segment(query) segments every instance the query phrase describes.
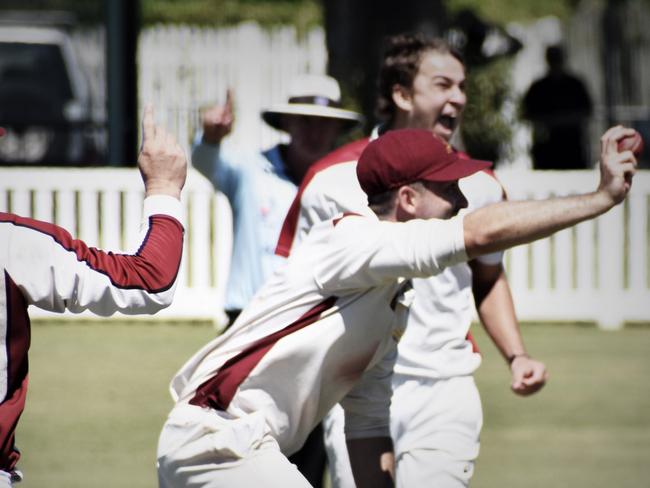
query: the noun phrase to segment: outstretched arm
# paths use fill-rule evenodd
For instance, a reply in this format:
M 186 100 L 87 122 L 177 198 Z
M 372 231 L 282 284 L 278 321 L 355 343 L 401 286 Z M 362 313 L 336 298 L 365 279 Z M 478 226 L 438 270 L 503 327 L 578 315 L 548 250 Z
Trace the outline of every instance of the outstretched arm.
M 634 134 L 633 130 L 618 126 L 608 130 L 601 138 L 601 151 L 600 166 L 601 178 L 599 186 L 594 192 L 581 195 L 537 201 L 504 202 L 481 208 L 466 215 L 463 222 L 465 247 L 469 259 L 485 254 L 506 249 L 547 237 L 555 232 L 600 215 L 624 200 L 631 186 L 632 178 L 636 170 L 636 160 L 630 151 L 618 152 L 617 143 L 622 137 Z

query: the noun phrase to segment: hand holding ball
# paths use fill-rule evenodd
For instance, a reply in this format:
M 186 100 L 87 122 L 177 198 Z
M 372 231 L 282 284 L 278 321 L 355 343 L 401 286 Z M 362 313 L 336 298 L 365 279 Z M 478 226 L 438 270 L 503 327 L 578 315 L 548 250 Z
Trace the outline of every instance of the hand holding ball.
M 618 142 L 618 152 L 631 151 L 636 157 L 640 156 L 643 150 L 644 146 L 643 140 L 639 132 L 635 131 L 633 135 L 622 137 Z

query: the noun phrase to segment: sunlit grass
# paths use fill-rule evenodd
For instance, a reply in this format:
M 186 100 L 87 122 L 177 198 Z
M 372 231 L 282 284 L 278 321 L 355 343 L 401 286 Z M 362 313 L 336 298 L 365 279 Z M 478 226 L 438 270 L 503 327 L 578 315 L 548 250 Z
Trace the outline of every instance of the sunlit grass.
M 650 368 L 650 327 L 636 327 L 608 333 L 589 326 L 535 324 L 523 328 L 530 353 L 547 362 L 551 378 L 546 388 L 532 398 L 519 398 L 510 392 L 508 368 L 478 326 L 474 332 L 485 356 L 477 377 L 485 412 L 485 427 L 473 488 L 514 487 L 645 487 L 650 476 L 650 382 L 646 379 Z M 192 353 L 216 334 L 208 325 L 154 325 L 95 322 L 90 324 L 34 325 L 30 364 L 31 376 L 27 408 L 19 426 L 18 444 L 24 454 L 20 466 L 26 477 L 20 488 L 106 487 L 147 488 L 156 486 L 155 455 L 158 433 L 172 404 L 166 387 L 172 375 Z

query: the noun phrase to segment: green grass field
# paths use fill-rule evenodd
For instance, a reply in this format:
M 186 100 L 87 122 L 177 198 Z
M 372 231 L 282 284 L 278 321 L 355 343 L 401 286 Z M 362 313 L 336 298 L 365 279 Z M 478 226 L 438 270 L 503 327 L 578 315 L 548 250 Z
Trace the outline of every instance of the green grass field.
M 531 325 L 523 328 L 530 352 L 546 361 L 552 378 L 546 388 L 534 397 L 521 399 L 510 392 L 508 370 L 479 327 L 475 333 L 486 358 L 476 377 L 483 396 L 485 415 L 481 454 L 472 488 L 515 487 L 650 487 L 650 328 L 632 328 L 617 332 L 603 332 L 594 328 L 563 325 Z M 18 428 L 18 445 L 24 454 L 20 466 L 26 477 L 20 488 L 156 487 L 155 454 L 158 432 L 172 403 L 166 387 L 174 371 L 216 332 L 207 325 L 160 325 L 93 322 L 89 324 L 34 324 L 30 362 L 31 376 L 27 407 Z

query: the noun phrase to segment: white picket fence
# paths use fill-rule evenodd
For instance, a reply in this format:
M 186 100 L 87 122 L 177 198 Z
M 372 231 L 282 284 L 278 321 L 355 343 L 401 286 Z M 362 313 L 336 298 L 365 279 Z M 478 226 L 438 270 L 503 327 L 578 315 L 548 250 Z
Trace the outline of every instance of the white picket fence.
M 293 26 L 282 26 L 266 29 L 253 22 L 246 22 L 233 27 L 217 29 L 183 25 L 159 25 L 145 29 L 140 34 L 138 46 L 138 94 L 140 106 L 147 102 L 153 103 L 163 124 L 173 132 L 184 147 L 189 147 L 192 138 L 199 127 L 200 110 L 216 103 L 224 103 L 227 88 L 233 89 L 236 122 L 229 138 L 237 145 L 255 148 L 269 147 L 286 136 L 265 124 L 260 117 L 260 111 L 274 104 L 287 102 L 287 86 L 295 76 L 304 73 L 324 74 L 328 63 L 324 29 L 316 27 L 301 36 Z
M 618 328 L 625 322 L 650 322 L 650 242 L 649 237 L 650 171 L 640 171 L 635 178 L 632 190 L 626 202 L 595 220 L 585 222 L 573 228 L 562 231 L 549 238 L 510 250 L 506 257 L 506 265 L 519 319 L 530 321 L 594 321 L 604 328 Z M 546 198 L 551 195 L 560 196 L 589 191 L 596 187 L 598 176 L 596 171 L 539 172 L 513 170 L 497 172 L 511 200 Z
M 635 178 L 633 189 L 626 203 L 595 220 L 561 232 L 550 238 L 509 251 L 506 256 L 506 265 L 519 318 L 524 321 L 594 321 L 604 328 L 617 328 L 627 321 L 650 322 L 650 241 L 649 237 L 650 171 L 641 171 Z M 0 211 L 8 211 L 58 223 L 90 244 L 105 249 L 133 249 L 136 244 L 141 215 L 142 185 L 135 169 L 78 169 L 0 168 Z M 185 245 L 176 297 L 173 305 L 155 316 L 165 319 L 209 319 L 222 326 L 224 319 L 222 306 L 232 244 L 232 225 L 229 204 L 222 194 L 215 193 L 210 183 L 195 171 L 191 171 L 183 198 L 187 224 Z M 595 188 L 597 172 L 534 172 L 523 169 L 497 172 L 512 200 L 570 194 Z M 34 317 L 51 316 L 43 312 L 32 310 Z

